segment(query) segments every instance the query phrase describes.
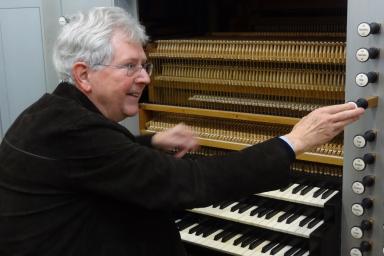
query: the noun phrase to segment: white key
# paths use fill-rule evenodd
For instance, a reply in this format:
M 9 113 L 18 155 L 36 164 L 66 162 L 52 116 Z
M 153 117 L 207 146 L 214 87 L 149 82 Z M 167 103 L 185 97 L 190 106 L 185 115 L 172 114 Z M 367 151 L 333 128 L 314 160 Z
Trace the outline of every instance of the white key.
M 264 223 L 268 221 L 265 219 L 265 215 L 262 217 L 258 217 L 258 213 L 256 214 L 252 216 L 251 217 L 248 213 L 248 217 L 246 219 L 249 224 L 260 227 L 265 227 L 265 225 Z M 262 207 L 261 204 L 260 207 Z M 254 208 L 255 209 L 258 207 Z
M 335 191 L 329 196 L 325 199 L 321 199 L 321 195 L 316 198 L 313 197 L 313 195 L 319 188 L 320 187 L 315 187 L 310 190 L 309 192 L 304 195 L 300 195 L 301 189 L 298 193 L 294 194 L 292 193 L 293 189 L 300 185 L 301 184 L 295 183 L 288 188 L 284 191 L 283 192 L 278 189 L 278 190 L 269 191 L 257 194 L 257 195 L 265 197 L 270 198 L 278 199 L 291 202 L 295 202 L 308 205 L 319 207 L 324 207 L 324 204 L 328 201 L 335 195 L 339 192 Z
M 335 191 L 325 199 L 323 199 L 322 200 L 321 195 L 317 198 L 314 199 L 319 203 L 317 204 L 319 204 L 323 206 L 324 206 L 324 204 L 328 201 L 339 192 L 337 191 Z
M 259 219 L 258 223 L 261 227 L 265 227 L 269 229 L 268 223 L 270 222 L 270 219 L 267 219 L 266 216 L 268 214 L 263 215 L 265 216 L 259 217 L 257 218 Z
M 231 208 L 239 203 L 240 202 L 235 202 L 231 204 L 223 209 L 221 209 L 220 213 L 219 213 L 221 217 L 228 219 L 231 219 L 232 220 L 234 216 L 238 215 L 239 214 L 236 210 L 236 212 L 231 212 Z
M 293 191 L 291 190 L 299 184 L 296 183 L 292 184 L 287 188 L 283 191 L 280 191 L 280 189 L 264 192 L 258 195 L 262 195 L 267 197 L 276 198 L 280 198 L 285 194 L 286 194 L 288 190 Z
M 296 231 L 297 234 L 305 237 L 309 237 L 310 231 L 310 230 L 314 230 L 315 229 L 310 229 L 309 230 L 308 225 L 314 218 L 313 218 L 302 227 L 299 227 Z M 322 221 L 318 222 L 321 223 L 321 222 Z M 317 226 L 316 224 L 315 228 Z
M 281 211 L 279 212 L 274 216 L 266 223 L 264 224 L 267 226 L 271 229 L 276 231 L 275 226 L 280 224 L 281 223 L 277 222 L 278 218 L 284 214 L 286 213 L 283 211 Z
M 306 218 L 306 216 L 304 215 L 299 216 L 296 220 L 295 220 L 289 224 L 289 225 L 286 229 L 287 232 L 293 234 L 299 234 L 301 233 L 296 231 L 301 228 L 299 225 L 299 224 L 302 220 Z M 288 225 L 287 223 L 286 225 Z
M 254 206 L 245 211 L 240 215 L 238 219 L 242 222 L 245 223 L 250 223 L 250 219 L 254 217 L 255 216 L 250 216 L 251 211 L 252 211 L 257 208 L 258 208 L 258 206 Z
M 266 252 L 262 253 L 261 254 L 261 255 L 266 256 L 271 256 L 271 253 L 272 249 L 279 245 L 279 243 L 276 244 Z
M 262 248 L 269 243 L 271 242 L 268 240 L 266 240 L 263 242 L 255 248 L 251 250 L 249 249 L 242 255 L 247 256 L 258 256 L 265 255 L 265 254 L 261 252 Z
M 287 219 L 293 214 L 291 213 L 289 217 L 284 219 L 282 222 L 277 222 L 277 219 L 275 225 L 273 227 L 276 231 L 280 231 L 284 232 L 289 229 L 290 226 L 291 225 L 286 223 Z
M 280 189 L 276 189 L 278 190 L 267 191 L 267 192 L 260 193 L 257 195 L 268 197 L 275 198 L 279 198 L 281 195 L 282 193 L 283 195 L 284 191 L 280 191 Z
M 196 239 L 198 238 L 195 235 L 191 234 L 189 234 L 189 230 L 199 225 L 200 224 L 196 223 L 191 226 L 181 231 L 180 230 L 180 235 L 182 240 L 192 242 Z
M 310 234 L 325 222 L 322 220 L 319 222 L 313 227 L 309 229 L 306 224 L 303 228 L 304 230 L 302 231 L 303 233 L 306 237 L 309 237 Z M 296 231 L 299 232 L 301 232 L 301 230 Z
M 222 243 L 219 241 L 214 240 L 214 238 L 215 236 L 223 231 L 223 229 L 220 229 L 214 232 L 210 235 L 205 238 L 205 239 L 201 241 L 201 244 L 208 247 L 213 248 L 219 249 L 219 248 L 223 247 L 223 243 Z
M 305 195 L 302 195 L 301 193 L 303 189 L 306 189 L 306 187 L 304 188 L 297 193 L 295 194 L 297 195 L 294 199 L 294 201 L 299 203 L 308 204 L 309 200 L 307 199 L 308 195 L 312 193 L 313 194 L 315 190 L 316 192 L 316 187 L 312 187 Z
M 284 199 L 288 199 L 289 200 L 294 195 L 292 191 L 298 186 L 301 184 L 293 183 L 295 184 L 293 184 L 285 191 L 280 196 L 280 198 Z
M 200 213 L 211 216 L 217 216 L 219 211 L 221 210 L 217 207 L 214 208 L 211 204 L 211 206 L 200 208 L 195 208 L 191 211 L 195 212 Z
M 284 255 L 288 250 L 292 248 L 292 246 L 288 245 L 285 246 L 285 247 L 281 249 L 278 253 L 275 254 L 275 256 L 284 256 Z
M 319 205 L 323 207 L 325 202 L 328 201 L 321 198 L 322 194 L 326 192 L 329 189 L 326 189 L 323 193 L 319 195 L 315 198 L 315 196 L 314 198 L 312 193 L 312 198 L 310 200 L 311 203 L 315 205 Z M 321 189 L 320 187 L 319 189 Z M 315 190 L 314 192 L 316 192 Z
M 306 251 L 305 253 L 300 256 L 308 256 L 309 255 L 309 251 Z M 298 248 L 297 249 L 293 254 L 298 252 L 298 251 L 302 249 Z
M 240 245 L 238 246 L 233 245 L 233 242 L 237 239 L 243 235 L 244 234 L 238 234 L 236 235 L 225 243 L 226 244 L 222 249 L 226 252 L 232 253 L 238 255 L 242 255 L 243 252 L 246 251 L 246 248 L 242 248 Z
M 325 205 L 323 205 L 318 202 L 318 198 L 321 198 L 320 197 L 320 196 L 317 198 L 314 198 L 313 196 L 315 192 L 319 189 L 320 189 L 319 187 L 315 187 L 305 195 L 301 200 L 304 203 L 316 206 L 320 206 L 322 207 Z

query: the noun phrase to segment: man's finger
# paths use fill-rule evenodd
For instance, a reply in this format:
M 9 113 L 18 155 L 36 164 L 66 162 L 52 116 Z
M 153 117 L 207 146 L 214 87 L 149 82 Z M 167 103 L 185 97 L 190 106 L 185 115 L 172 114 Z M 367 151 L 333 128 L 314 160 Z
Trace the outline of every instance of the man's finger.
M 345 126 L 358 120 L 359 119 L 358 117 L 354 117 L 352 118 L 341 120 L 340 119 L 337 123 L 336 121 L 336 128 L 340 130 L 340 131 L 344 129 Z
M 356 109 L 357 106 L 356 103 L 352 102 L 347 102 L 347 103 L 335 105 L 327 106 L 321 108 L 321 110 L 330 114 L 334 114 L 340 112 L 348 110 L 351 110 Z
M 188 148 L 184 148 L 181 150 L 176 153 L 175 153 L 174 157 L 179 158 L 183 157 L 188 151 Z
M 354 119 L 359 117 L 364 113 L 364 109 L 360 108 L 353 108 L 355 109 L 351 109 L 339 112 L 334 114 L 333 119 L 334 121 L 339 122 L 337 121 L 342 121 L 346 120 L 347 121 L 351 119 Z

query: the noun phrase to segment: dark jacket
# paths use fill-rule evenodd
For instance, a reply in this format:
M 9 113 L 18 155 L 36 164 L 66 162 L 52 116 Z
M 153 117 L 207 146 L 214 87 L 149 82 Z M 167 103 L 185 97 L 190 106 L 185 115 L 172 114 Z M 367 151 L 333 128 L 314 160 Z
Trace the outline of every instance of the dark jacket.
M 52 94 L 46 94 L 22 113 L 7 132 L 0 146 L 0 256 L 13 255 L 59 256 L 63 255 L 94 256 L 103 255 L 114 256 L 159 255 L 163 256 L 186 255 L 172 217 L 173 210 L 206 206 L 213 202 L 276 188 L 287 185 L 289 165 L 294 159 L 293 151 L 281 140 L 276 138 L 223 157 L 212 157 L 196 160 L 178 159 L 150 147 L 150 137 L 134 137 L 126 128 L 104 117 L 85 95 L 70 84 L 61 83 Z

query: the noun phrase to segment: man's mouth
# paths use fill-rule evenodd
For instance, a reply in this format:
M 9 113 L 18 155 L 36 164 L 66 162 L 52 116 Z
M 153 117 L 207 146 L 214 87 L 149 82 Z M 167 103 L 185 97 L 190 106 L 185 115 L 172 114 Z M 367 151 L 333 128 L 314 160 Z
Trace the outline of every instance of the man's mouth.
M 138 92 L 131 92 L 127 94 L 127 95 L 135 97 L 138 97 L 136 98 L 140 97 L 141 94 Z

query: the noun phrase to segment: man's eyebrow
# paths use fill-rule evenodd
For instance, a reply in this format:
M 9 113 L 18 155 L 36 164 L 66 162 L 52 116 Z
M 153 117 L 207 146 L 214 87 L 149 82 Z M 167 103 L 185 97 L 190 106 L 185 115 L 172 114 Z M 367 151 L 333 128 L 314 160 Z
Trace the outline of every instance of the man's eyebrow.
M 127 64 L 128 63 L 137 63 L 142 62 L 140 63 L 145 63 L 147 62 L 147 58 L 142 59 L 138 58 L 128 58 L 123 60 L 119 63 Z

